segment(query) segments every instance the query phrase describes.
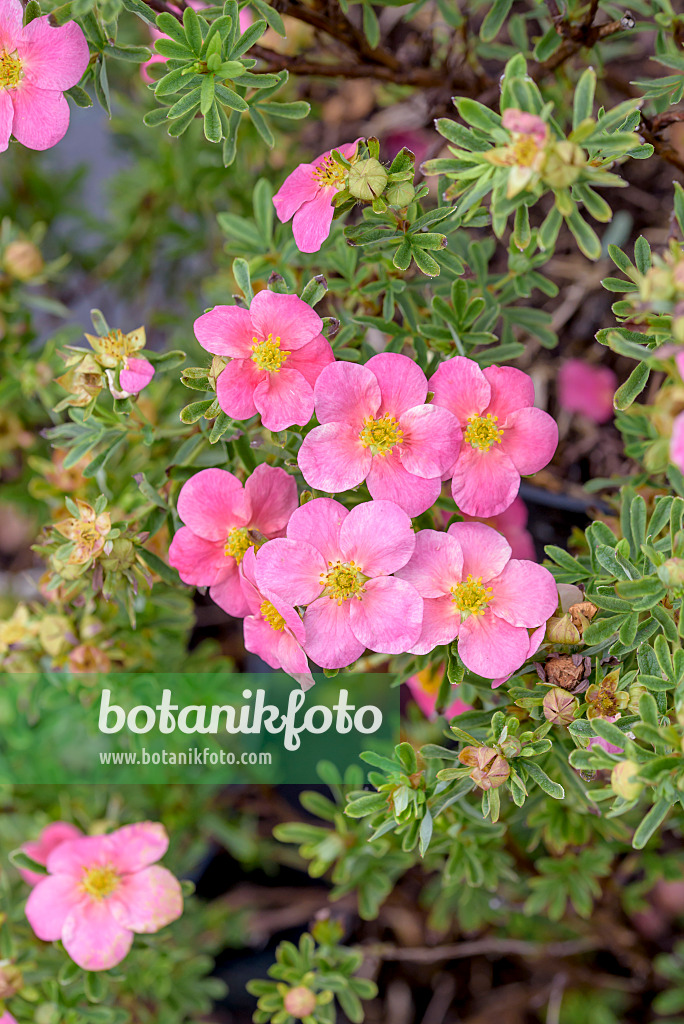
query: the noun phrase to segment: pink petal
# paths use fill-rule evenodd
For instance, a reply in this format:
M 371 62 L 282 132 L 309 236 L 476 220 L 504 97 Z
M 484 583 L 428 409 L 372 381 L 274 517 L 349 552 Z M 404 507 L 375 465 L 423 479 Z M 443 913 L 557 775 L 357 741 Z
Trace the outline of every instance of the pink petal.
M 233 559 L 233 565 L 220 573 L 215 582 L 210 588 L 209 595 L 216 604 L 229 615 L 238 618 L 248 614 L 249 608 L 243 589 L 240 574 L 236 564 Z
M 257 562 L 257 578 L 259 586 L 281 596 L 291 606 L 306 605 L 317 599 L 322 591 L 321 577 L 326 571 L 327 565 L 320 552 L 310 543 L 285 539 L 276 539 L 269 542 L 260 549 Z
M 471 516 L 487 518 L 503 511 L 512 503 L 518 492 L 520 484 L 520 474 L 507 454 L 501 450 L 502 446 L 495 445 L 488 451 L 473 448 L 470 444 L 464 443 L 454 469 L 452 480 L 452 495 L 461 512 Z
M 305 302 L 297 296 L 278 293 L 264 289 L 256 294 L 251 303 L 249 312 L 256 333 L 260 340 L 266 338 L 270 334 L 281 339 L 281 350 L 294 351 L 309 343 L 321 334 L 323 323 L 317 313 Z
M 381 400 L 381 393 L 377 379 L 366 366 L 346 361 L 338 361 L 323 370 L 318 379 L 314 391 L 316 415 L 320 423 L 334 422 L 347 423 L 361 431 L 365 417 L 377 418 Z
M 314 408 L 313 389 L 297 370 L 282 369 L 277 372 L 267 373 L 254 390 L 254 403 L 261 416 L 262 423 L 267 429 L 278 432 L 295 424 L 306 425 L 313 416 Z
M 475 361 L 460 356 L 456 356 L 442 363 L 429 381 L 429 390 L 434 393 L 433 401 L 435 405 L 447 408 L 455 415 L 461 425 L 465 426 L 469 416 L 480 415 L 490 402 L 491 388 L 483 372 Z
M 434 599 L 447 595 L 451 601 L 450 589 L 463 579 L 463 553 L 460 543 L 452 534 L 428 529 L 420 531 L 415 535 L 415 550 L 408 564 L 397 570 L 397 575 L 412 584 L 422 597 Z
M 199 344 L 207 351 L 214 354 L 241 359 L 251 359 L 255 333 L 249 311 L 237 305 L 218 305 L 195 320 L 194 331 Z
M 684 413 L 680 413 L 674 418 L 671 437 L 669 456 L 672 463 L 684 473 Z
M 148 360 L 142 357 L 127 358 L 124 369 L 120 371 L 119 379 L 121 388 L 126 392 L 133 394 L 138 394 L 151 380 L 155 373 L 154 367 Z
M 261 658 L 272 669 L 277 670 L 283 667 L 278 655 L 278 651 L 280 634 L 269 625 L 266 620 L 256 615 L 250 615 L 245 618 L 243 624 L 243 637 L 245 649 Z
M 342 144 L 338 146 L 334 147 L 341 155 L 350 160 L 356 153 L 358 148 L 358 144 L 363 138 L 359 137 L 352 142 Z M 327 156 L 332 150 L 325 154 Z
M 249 521 L 250 511 L 249 501 L 239 480 L 230 472 L 216 468 L 209 468 L 198 472 L 187 481 L 181 489 L 177 503 L 177 511 L 182 521 L 197 535 L 208 540 L 226 542 L 230 528 L 246 526 Z
M 529 636 L 526 629 L 513 626 L 495 615 L 488 609 L 482 616 L 471 615 L 461 624 L 459 632 L 458 653 L 468 669 L 485 678 L 493 679 L 514 671 L 525 662 L 529 648 Z
M 460 619 L 460 615 L 450 595 L 432 599 L 425 599 L 423 603 L 423 617 L 420 636 L 411 648 L 409 653 L 418 655 L 427 654 L 439 646 L 451 643 L 458 634 Z
M 259 370 L 251 359 L 232 359 L 218 377 L 216 384 L 216 393 L 221 409 L 230 417 L 237 420 L 247 419 L 256 414 L 257 410 L 254 400 L 254 393 L 257 386 L 266 376 L 265 371 Z
M 511 367 L 490 366 L 483 371 L 484 375 L 491 387 L 491 398 L 485 412 L 497 416 L 499 426 L 503 426 L 509 414 L 525 407 L 530 407 L 534 405 L 534 385 L 532 379 L 529 375 L 518 369 Z
M 60 874 L 49 877 L 42 877 L 30 893 L 25 910 L 26 916 L 31 927 L 39 939 L 46 941 L 56 941 L 61 938 L 65 920 L 71 911 L 84 897 L 80 891 L 78 877 Z
M 349 602 L 338 603 L 331 598 L 323 597 L 312 604 L 305 610 L 304 619 L 306 634 L 305 651 L 315 664 L 328 669 L 345 667 L 355 661 L 365 651 L 365 645 L 358 640 L 352 631 L 350 624 Z
M 446 409 L 431 405 L 422 405 L 410 409 L 401 416 L 400 425 L 404 433 L 403 442 L 399 449 L 399 454 L 403 466 L 411 474 L 428 479 L 441 476 L 453 464 L 459 453 L 462 440 L 462 432 L 458 422 L 454 415 Z
M 410 517 L 394 503 L 380 500 L 362 503 L 351 509 L 340 528 L 340 546 L 344 561 L 354 561 L 364 575 L 371 577 L 389 574 L 407 564 L 415 548 L 415 535 L 412 530 Z
M 13 135 L 19 142 L 28 148 L 39 151 L 45 150 L 57 144 L 64 136 L 68 128 L 70 115 L 67 101 L 61 92 L 48 90 L 39 88 L 25 79 L 18 88 L 11 91 L 14 108 Z
M 559 405 L 571 413 L 579 412 L 595 422 L 601 424 L 611 420 L 614 414 L 613 398 L 619 382 L 613 370 L 606 366 L 597 366 L 578 359 L 570 359 L 560 367 L 557 376 L 557 394 Z M 682 358 L 681 352 L 676 361 Z
M 367 477 L 373 460 L 370 450 L 363 447 L 359 439 L 359 430 L 344 422 L 329 422 L 315 428 L 304 438 L 297 457 L 300 470 L 305 480 L 310 486 L 322 491 L 339 492 L 358 486 Z
M 546 622 L 545 622 L 533 632 L 530 638 L 528 651 L 524 661 L 527 662 L 537 651 L 544 640 L 546 631 Z M 492 680 L 492 689 L 498 687 L 507 681 L 514 673 L 512 672 L 505 676 L 496 678 Z
M 14 116 L 14 108 L 8 90 L 0 90 L 0 152 L 4 152 L 8 149 L 10 137 L 12 133 L 12 128 Z
M 85 970 L 96 971 L 110 969 L 122 961 L 130 950 L 133 940 L 133 933 L 121 927 L 115 920 L 109 908 L 109 900 L 96 901 L 89 900 L 73 910 L 66 919 L 62 935 L 65 950 L 72 960 Z
M 548 620 L 556 611 L 558 600 L 558 594 L 555 581 L 549 570 L 533 562 L 522 561 L 511 559 L 498 577 L 492 580 L 493 595 L 489 607 L 493 613 L 515 626 L 535 627 Z
M 19 0 L 4 0 L 0 7 L 0 49 L 12 53 L 16 49 L 16 45 L 22 35 L 23 13 L 23 7 Z
M 311 253 L 319 251 L 323 243 L 329 235 L 333 217 L 334 209 L 332 205 L 332 198 L 336 191 L 332 188 L 320 188 L 312 199 L 301 206 L 294 215 L 292 224 L 294 240 L 300 252 Z
M 273 197 L 273 202 L 279 220 L 284 223 L 290 219 L 302 204 L 315 198 L 320 187 L 313 173 L 315 169 L 314 164 L 302 163 L 286 178 L 280 188 Z
M 427 378 L 418 365 L 409 357 L 396 353 L 382 353 L 372 357 L 365 365 L 375 376 L 378 382 L 382 397 L 382 403 L 377 413 L 378 417 L 388 413 L 395 417 L 399 417 L 408 410 L 425 403 L 428 389 Z
M 179 917 L 183 912 L 183 898 L 180 883 L 171 872 L 161 866 L 151 866 L 123 878 L 115 893 L 107 900 L 112 917 L 121 927 L 136 933 L 155 933 Z
M 234 560 L 225 554 L 225 541 L 210 541 L 196 535 L 187 527 L 182 527 L 176 532 L 170 545 L 168 558 L 169 564 L 178 571 L 182 581 L 188 585 L 201 586 L 211 586 L 217 579 L 221 571 L 233 564 Z
M 287 529 L 287 537 L 292 540 L 311 543 L 318 549 L 326 561 L 343 560 L 340 544 L 341 527 L 349 512 L 341 503 L 329 498 L 319 498 L 308 502 L 296 510 L 291 516 Z
M 111 845 L 113 864 L 118 871 L 127 873 L 137 872 L 161 859 L 168 849 L 169 837 L 163 825 L 157 822 L 146 821 L 123 826 L 108 836 Z
M 510 414 L 506 422 L 502 441 L 500 448 L 510 458 L 519 474 L 524 475 L 537 472 L 550 462 L 558 444 L 558 427 L 550 415 L 538 408 L 526 408 Z
M 295 479 L 283 469 L 274 467 L 264 463 L 256 468 L 245 483 L 245 491 L 251 506 L 250 525 L 266 536 L 271 537 L 284 532 L 291 514 L 298 506 L 297 488 Z
M 463 579 L 470 575 L 476 578 L 481 577 L 484 583 L 500 575 L 511 556 L 511 548 L 505 538 L 491 527 L 478 523 L 463 522 L 452 524 L 447 533 L 457 539 L 463 553 Z
M 80 26 L 72 21 L 58 27 L 52 27 L 47 15 L 33 20 L 24 28 L 21 39 L 17 44 L 17 51 L 22 63 L 26 78 L 41 89 L 65 91 L 77 84 L 88 66 L 90 57 L 88 44 Z
M 63 842 L 80 837 L 83 833 L 75 826 L 67 822 L 57 821 L 45 827 L 42 831 L 38 840 L 23 844 L 22 849 L 29 857 L 41 864 L 45 864 L 50 853 Z M 24 869 L 20 869 L 19 873 L 27 884 L 34 885 L 45 878 L 44 875 Z
M 441 489 L 441 478 L 426 479 L 410 474 L 404 467 L 399 456 L 391 454 L 383 457 L 379 456 L 374 457 L 366 482 L 371 496 L 375 499 L 385 499 L 395 502 L 410 516 L 417 516 L 432 506 L 439 496 Z
M 239 567 L 239 580 L 242 593 L 249 608 L 247 613 L 251 616 L 259 616 L 261 605 L 264 599 L 259 588 L 256 578 L 256 553 L 254 548 L 250 547 L 245 553 Z
M 283 670 L 293 677 L 300 685 L 305 690 L 313 686 L 315 681 L 311 673 L 307 657 L 301 645 L 284 630 L 280 635 L 278 650 L 278 656 Z
M 381 576 L 366 583 L 360 600 L 353 599 L 350 603 L 350 623 L 352 631 L 359 641 L 369 649 L 379 653 L 398 654 L 408 651 L 420 636 L 423 613 L 423 600 L 413 586 L 404 580 L 388 576 Z
M 310 342 L 300 348 L 293 351 L 287 360 L 287 367 L 292 370 L 297 370 L 301 374 L 313 389 L 320 374 L 325 367 L 333 363 L 335 358 L 330 344 L 322 335 L 318 335 Z
M 111 844 L 110 837 L 105 835 L 87 836 L 63 842 L 51 852 L 47 859 L 46 866 L 51 875 L 72 875 L 80 882 L 85 867 L 106 865 L 111 858 Z

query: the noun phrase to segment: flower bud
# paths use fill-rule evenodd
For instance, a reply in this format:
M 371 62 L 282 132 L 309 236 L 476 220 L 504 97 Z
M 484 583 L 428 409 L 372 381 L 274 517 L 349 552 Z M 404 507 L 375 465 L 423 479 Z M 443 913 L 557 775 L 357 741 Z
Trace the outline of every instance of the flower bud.
M 412 202 L 415 195 L 415 190 L 413 185 L 409 180 L 392 184 L 387 191 L 386 196 L 387 202 L 392 206 L 402 208 L 407 206 Z
M 667 560 L 661 565 L 657 567 L 657 574 L 662 583 L 667 587 L 678 589 L 684 586 L 684 558 L 672 557 Z
M 574 721 L 576 711 L 579 705 L 578 699 L 559 687 L 554 687 L 545 696 L 543 700 L 543 709 L 546 720 L 553 724 L 567 726 Z
M 578 180 L 582 169 L 586 163 L 586 155 L 577 145 L 564 139 L 553 146 L 547 156 L 543 171 L 543 177 L 546 183 L 555 189 L 563 189 L 568 188 Z
M 19 992 L 23 985 L 23 979 L 21 971 L 15 966 L 9 964 L 0 968 L 0 1000 L 5 1000 L 10 998 Z
M 626 800 L 631 801 L 636 799 L 640 794 L 644 788 L 642 783 L 637 780 L 639 765 L 634 762 L 629 760 L 619 762 L 612 770 L 611 775 L 611 784 L 612 788 L 616 794 Z
M 486 790 L 499 787 L 504 784 L 510 775 L 510 767 L 506 759 L 493 748 L 484 746 L 480 747 L 469 746 L 463 749 L 459 755 L 461 763 L 474 767 L 469 776 L 481 789 Z
M 27 240 L 16 240 L 9 243 L 4 251 L 3 264 L 4 268 L 9 275 L 20 281 L 28 281 L 41 273 L 44 267 L 44 261 L 38 248 L 31 242 Z
M 111 550 L 101 557 L 101 564 L 104 569 L 110 571 L 122 571 L 132 568 L 135 562 L 136 555 L 135 548 L 131 540 L 124 537 L 115 538 L 111 543 Z
M 510 736 L 500 744 L 500 748 L 501 752 L 505 758 L 511 758 L 519 756 L 522 749 L 522 745 L 519 739 L 514 736 Z
M 371 201 L 381 195 L 387 183 L 387 172 L 380 162 L 373 157 L 356 163 L 351 167 L 348 173 L 347 184 L 350 193 L 355 197 L 363 201 Z
M 302 1019 L 312 1014 L 316 1007 L 316 996 L 314 992 L 302 985 L 292 988 L 285 994 L 283 1002 L 284 1008 L 290 1015 L 298 1019 Z
M 578 643 L 582 640 L 579 631 L 573 623 L 570 614 L 567 613 L 561 616 L 554 616 L 548 620 L 545 638 L 549 643 L 574 644 Z
M 642 694 L 647 693 L 647 688 L 642 684 L 636 683 L 629 687 L 628 693 L 629 697 L 628 710 L 633 714 L 639 714 L 639 702 Z
M 111 662 L 108 656 L 98 648 L 91 644 L 80 644 L 69 653 L 68 660 L 69 670 L 73 673 L 89 673 L 108 672 L 111 668 Z

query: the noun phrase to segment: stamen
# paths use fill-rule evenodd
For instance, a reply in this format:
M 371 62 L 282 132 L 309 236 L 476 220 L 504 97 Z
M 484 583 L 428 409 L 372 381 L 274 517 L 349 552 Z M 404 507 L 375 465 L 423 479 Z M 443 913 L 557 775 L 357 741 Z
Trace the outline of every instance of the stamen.
M 464 437 L 465 442 L 470 444 L 473 448 L 488 452 L 494 443 L 500 444 L 503 436 L 503 429 L 497 427 L 498 417 L 488 412 L 487 417 L 477 416 L 468 417 L 468 425 Z
M 133 354 L 133 350 L 128 343 L 128 337 L 119 329 L 113 329 L 106 336 L 99 338 L 99 346 L 100 350 L 103 355 L 109 355 L 119 359 L 129 356 Z
M 16 51 L 11 54 L 3 50 L 0 54 L 0 89 L 8 89 L 15 88 L 19 83 L 23 77 L 23 71 L 21 62 Z
M 482 584 L 481 577 L 475 578 L 469 574 L 467 580 L 458 584 L 451 588 L 452 598 L 463 619 L 470 615 L 483 615 L 492 597 L 493 589 Z
M 235 527 L 230 530 L 224 547 L 224 552 L 226 556 L 234 558 L 239 565 L 247 551 L 250 547 L 254 547 L 257 551 L 262 545 L 264 539 L 259 540 L 259 535 L 245 527 Z
M 280 614 L 272 603 L 265 599 L 261 604 L 260 609 L 261 615 L 270 626 L 276 631 L 282 631 L 285 627 L 286 623 L 284 617 Z
M 268 338 L 259 342 L 256 336 L 252 338 L 253 344 L 251 347 L 253 354 L 251 358 L 260 370 L 265 370 L 269 372 L 279 372 L 291 352 L 280 349 L 281 339 L 278 335 L 275 340 L 270 332 Z
M 512 151 L 515 164 L 524 167 L 529 167 L 533 165 L 538 156 L 542 148 L 532 135 L 514 133 L 512 147 Z
M 344 187 L 346 172 L 345 167 L 337 163 L 332 156 L 328 156 L 313 172 L 313 176 L 320 187 L 333 187 L 339 191 Z
M 99 867 L 84 869 L 84 875 L 80 886 L 83 891 L 98 901 L 106 898 L 113 894 L 120 884 L 120 876 L 113 867 L 109 865 Z
M 403 443 L 403 433 L 396 419 L 388 413 L 379 418 L 365 417 L 363 428 L 359 436 L 363 448 L 370 448 L 373 455 L 385 456 L 391 453 L 393 448 Z
M 329 569 L 321 574 L 320 581 L 323 588 L 329 599 L 337 601 L 338 605 L 354 597 L 360 600 L 362 595 L 365 591 L 364 584 L 368 577 L 364 576 L 354 561 L 344 563 L 339 560 L 335 562 L 328 562 Z

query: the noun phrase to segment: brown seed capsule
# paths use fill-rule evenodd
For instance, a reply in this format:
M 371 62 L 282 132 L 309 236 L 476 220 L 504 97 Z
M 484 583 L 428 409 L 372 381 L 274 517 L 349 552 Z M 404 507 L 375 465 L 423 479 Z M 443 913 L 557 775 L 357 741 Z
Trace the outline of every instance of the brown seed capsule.
M 590 621 L 594 618 L 598 611 L 597 607 L 589 601 L 583 601 L 570 606 L 568 610 L 573 623 L 581 635 L 582 635 Z
M 543 702 L 543 709 L 546 720 L 553 724 L 567 726 L 574 720 L 576 711 L 579 706 L 578 699 L 559 687 L 554 687 L 545 696 Z
M 546 679 L 549 683 L 569 691 L 575 691 L 585 676 L 585 668 L 584 659 L 578 659 L 569 655 L 562 655 L 555 657 L 549 656 L 544 666 Z

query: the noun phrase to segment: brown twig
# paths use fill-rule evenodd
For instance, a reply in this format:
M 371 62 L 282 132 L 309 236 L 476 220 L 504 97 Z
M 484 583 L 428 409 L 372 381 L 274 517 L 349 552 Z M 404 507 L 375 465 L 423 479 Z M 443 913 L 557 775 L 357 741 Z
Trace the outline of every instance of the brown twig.
M 365 956 L 383 960 L 400 961 L 409 961 L 419 963 L 434 963 L 447 960 L 469 958 L 480 955 L 538 957 L 563 959 L 601 948 L 594 937 L 546 944 L 526 941 L 525 940 L 503 939 L 485 939 L 432 947 L 398 947 L 388 943 L 376 943 L 361 947 Z

